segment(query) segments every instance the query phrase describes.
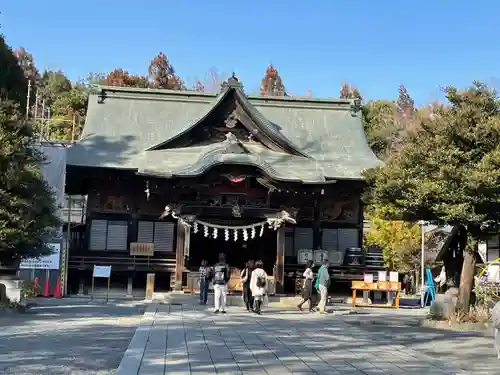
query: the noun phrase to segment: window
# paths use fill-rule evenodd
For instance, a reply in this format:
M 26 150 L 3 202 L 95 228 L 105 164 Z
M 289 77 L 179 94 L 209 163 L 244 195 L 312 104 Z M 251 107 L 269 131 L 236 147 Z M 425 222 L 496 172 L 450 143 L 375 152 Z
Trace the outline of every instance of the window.
M 90 250 L 98 250 L 121 251 L 128 251 L 128 221 L 123 221 L 101 220 L 95 219 L 91 221 L 90 236 Z
M 169 222 L 157 221 L 138 221 L 138 231 L 137 242 L 154 243 L 154 252 L 159 251 L 163 252 L 168 251 L 173 251 L 174 235 L 174 224 Z

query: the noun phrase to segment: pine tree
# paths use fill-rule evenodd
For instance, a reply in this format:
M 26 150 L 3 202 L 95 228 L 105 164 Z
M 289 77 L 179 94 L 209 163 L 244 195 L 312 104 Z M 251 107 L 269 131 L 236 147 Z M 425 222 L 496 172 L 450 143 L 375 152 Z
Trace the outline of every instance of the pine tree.
M 266 70 L 264 77 L 261 82 L 260 93 L 261 95 L 276 96 L 286 96 L 286 90 L 278 71 L 271 63 Z

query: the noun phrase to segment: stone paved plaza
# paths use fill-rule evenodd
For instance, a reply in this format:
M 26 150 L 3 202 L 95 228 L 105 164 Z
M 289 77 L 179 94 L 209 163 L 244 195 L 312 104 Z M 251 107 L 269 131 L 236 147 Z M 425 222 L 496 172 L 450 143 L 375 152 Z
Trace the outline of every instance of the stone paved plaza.
M 118 375 L 141 374 L 167 374 L 171 375 L 192 374 L 341 374 L 359 375 L 392 374 L 498 374 L 496 366 L 491 373 L 483 368 L 479 371 L 464 371 L 446 357 L 437 359 L 403 344 L 397 337 L 373 332 L 346 322 L 341 314 L 328 314 L 323 316 L 295 311 L 289 309 L 280 311 L 273 309 L 259 316 L 244 312 L 241 307 L 231 307 L 227 315 L 215 315 L 209 310 L 199 306 L 165 305 L 150 305 L 118 369 Z
M 118 366 L 140 322 L 144 312 L 144 306 L 135 306 L 129 304 L 108 303 L 108 304 L 85 301 L 76 302 L 71 299 L 62 300 L 40 300 L 40 306 L 31 310 L 26 314 L 0 317 L 0 375 L 73 375 L 112 374 Z

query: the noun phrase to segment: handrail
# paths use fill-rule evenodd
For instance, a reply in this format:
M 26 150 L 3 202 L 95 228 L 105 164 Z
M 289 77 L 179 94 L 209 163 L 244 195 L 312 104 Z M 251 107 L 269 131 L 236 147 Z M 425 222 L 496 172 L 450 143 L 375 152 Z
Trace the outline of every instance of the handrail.
M 91 264 L 100 265 L 140 266 L 175 266 L 175 258 L 163 258 L 141 257 L 109 257 L 87 256 L 73 256 L 69 258 L 68 263 L 72 265 L 87 265 Z

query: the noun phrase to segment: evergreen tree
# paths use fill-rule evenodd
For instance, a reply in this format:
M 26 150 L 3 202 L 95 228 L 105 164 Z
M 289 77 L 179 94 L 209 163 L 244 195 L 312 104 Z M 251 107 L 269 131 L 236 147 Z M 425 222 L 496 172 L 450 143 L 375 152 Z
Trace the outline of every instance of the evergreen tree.
M 35 143 L 35 135 L 29 123 L 23 120 L 14 103 L 0 99 L 0 142 L 2 146 L 0 150 L 0 263 L 5 266 L 15 267 L 24 258 L 41 256 L 50 254 L 51 250 L 45 245 L 45 240 L 61 225 L 56 213 L 55 200 L 50 187 L 43 178 L 40 169 L 43 158 Z
M 24 72 L 20 66 L 17 59 L 9 45 L 5 41 L 4 37 L 0 33 L 0 98 L 9 99 L 19 104 L 23 109 L 26 105 L 27 87 L 27 81 L 24 76 Z
M 438 115 L 422 119 L 422 124 L 419 130 L 410 134 L 398 151 L 390 156 L 383 167 L 367 172 L 366 176 L 369 188 L 367 196 L 369 203 L 384 207 L 385 211 L 390 213 L 389 217 L 411 221 L 423 220 L 460 226 L 466 234 L 467 238 L 461 275 L 457 308 L 465 313 L 469 308 L 470 296 L 472 291 L 479 240 L 491 229 L 499 226 L 500 220 L 500 103 L 494 91 L 480 83 L 475 83 L 470 89 L 460 91 L 452 87 L 445 89 L 450 106 L 440 110 Z

